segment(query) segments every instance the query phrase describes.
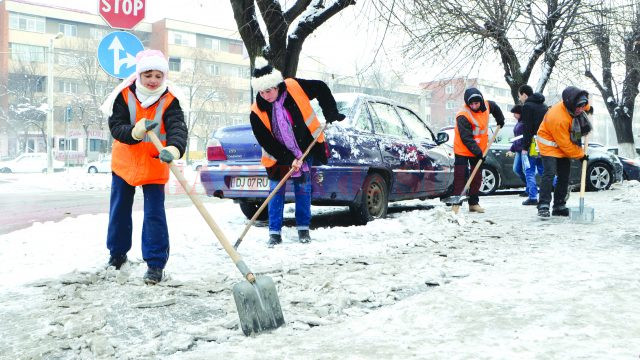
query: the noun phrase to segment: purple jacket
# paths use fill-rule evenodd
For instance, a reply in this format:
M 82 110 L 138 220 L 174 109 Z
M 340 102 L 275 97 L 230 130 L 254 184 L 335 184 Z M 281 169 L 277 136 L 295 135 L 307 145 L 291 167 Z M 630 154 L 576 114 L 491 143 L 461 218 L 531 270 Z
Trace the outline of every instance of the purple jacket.
M 510 151 L 515 152 L 521 152 L 523 149 L 523 142 L 522 138 L 519 139 L 514 141 L 511 146 Z M 516 125 L 514 126 L 513 130 L 514 136 L 519 136 L 523 135 L 524 129 L 524 125 L 522 121 L 518 121 Z

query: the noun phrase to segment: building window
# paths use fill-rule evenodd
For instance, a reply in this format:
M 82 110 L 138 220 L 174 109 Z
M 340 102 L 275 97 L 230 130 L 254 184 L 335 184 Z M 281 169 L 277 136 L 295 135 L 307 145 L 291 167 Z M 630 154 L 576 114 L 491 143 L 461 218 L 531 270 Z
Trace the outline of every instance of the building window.
M 449 110 L 455 109 L 456 105 L 456 101 L 450 100 L 446 102 L 446 109 Z
M 58 147 L 60 151 L 64 151 L 68 150 L 73 151 L 77 151 L 78 149 L 78 140 L 77 138 L 69 139 L 62 138 L 60 139 L 59 140 L 59 147 Z
M 181 64 L 181 59 L 179 58 L 169 58 L 169 70 L 172 71 L 180 72 Z
M 58 82 L 58 91 L 61 92 L 68 94 L 74 94 L 78 93 L 78 84 L 74 82 L 66 80 L 62 80 Z
M 94 40 L 100 40 L 108 34 L 108 30 L 107 29 L 95 28 L 91 28 L 90 31 L 90 38 Z
M 211 63 L 209 63 L 205 65 L 205 70 L 208 74 L 216 76 L 219 76 L 220 74 L 220 68 L 219 64 Z
M 17 61 L 28 62 L 45 62 L 45 47 L 13 43 L 9 43 L 9 50 L 11 54 L 11 60 Z
M 14 13 L 10 13 L 9 18 L 9 27 L 10 29 L 27 31 L 43 33 L 45 32 L 45 18 L 38 17 L 28 16 L 21 14 Z
M 448 84 L 450 85 L 446 85 L 445 89 L 445 93 L 448 94 L 453 94 L 455 90 L 455 86 L 452 84 Z
M 233 76 L 241 78 L 250 78 L 250 71 L 248 67 L 234 67 L 233 71 Z
M 211 38 L 205 38 L 204 41 L 204 47 L 215 51 L 219 51 L 220 49 L 220 41 L 219 39 Z
M 243 44 L 240 42 L 230 42 L 229 45 L 229 52 L 235 54 L 240 54 L 240 56 L 243 52 Z
M 106 152 L 107 148 L 107 140 L 97 139 L 89 139 L 89 151 L 94 152 L 102 152 L 102 153 Z
M 181 32 L 173 31 L 169 31 L 169 43 L 175 45 L 187 46 L 192 47 L 195 45 L 195 34 Z
M 71 37 L 76 37 L 77 35 L 77 27 L 76 25 L 68 24 L 61 24 L 63 23 L 59 24 L 59 32 L 63 32 L 64 36 Z

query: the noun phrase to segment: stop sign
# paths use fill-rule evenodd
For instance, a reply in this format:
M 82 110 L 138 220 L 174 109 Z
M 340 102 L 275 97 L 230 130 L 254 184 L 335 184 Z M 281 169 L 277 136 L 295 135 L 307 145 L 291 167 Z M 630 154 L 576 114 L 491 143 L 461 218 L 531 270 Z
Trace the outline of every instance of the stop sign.
M 134 28 L 137 24 L 143 20 L 145 16 L 145 0 L 99 0 L 99 13 L 111 27 L 116 28 L 129 30 Z

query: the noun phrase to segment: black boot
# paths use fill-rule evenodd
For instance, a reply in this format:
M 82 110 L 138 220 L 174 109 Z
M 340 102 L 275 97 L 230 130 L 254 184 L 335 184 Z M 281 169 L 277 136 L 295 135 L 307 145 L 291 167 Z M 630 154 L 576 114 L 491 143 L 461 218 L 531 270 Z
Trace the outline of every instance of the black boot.
M 553 208 L 552 215 L 555 216 L 563 216 L 568 217 L 569 215 L 569 210 L 566 206 L 562 205 L 558 205 L 560 206 L 554 206 Z
M 279 234 L 270 234 L 269 237 L 269 241 L 268 239 L 267 245 L 269 248 L 273 248 L 275 245 L 280 244 L 281 244 L 282 240 L 281 235 Z
M 538 216 L 543 218 L 547 218 L 550 217 L 550 214 L 548 205 L 539 205 L 538 208 Z
M 299 240 L 302 243 L 309 243 L 311 240 L 309 230 L 298 230 Z
M 123 264 L 127 261 L 127 256 L 125 253 L 124 255 L 110 256 L 108 264 L 108 266 L 113 266 L 117 270 L 119 270 Z
M 156 268 L 148 267 L 147 271 L 144 276 L 143 279 L 145 283 L 146 284 L 150 285 L 154 285 L 162 281 L 163 275 L 163 269 L 159 268 Z

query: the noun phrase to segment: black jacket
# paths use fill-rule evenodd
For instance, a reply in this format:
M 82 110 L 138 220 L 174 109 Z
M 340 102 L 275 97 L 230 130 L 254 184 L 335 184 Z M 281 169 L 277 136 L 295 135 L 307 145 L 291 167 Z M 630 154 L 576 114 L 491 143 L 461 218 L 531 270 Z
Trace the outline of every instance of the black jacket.
M 467 118 L 463 116 L 457 116 L 456 121 L 459 134 L 463 143 L 471 153 L 472 153 L 477 157 L 482 157 L 482 151 L 473 137 L 473 133 L 471 124 Z M 489 108 L 490 113 L 494 118 L 499 126 L 504 126 L 504 116 L 499 106 L 494 101 L 487 101 L 489 104 L 490 110 Z M 482 112 L 487 110 L 484 102 L 484 98 L 479 90 L 474 88 L 470 88 L 465 91 L 464 96 L 465 104 L 470 105 L 470 99 L 474 96 L 480 95 L 481 99 L 481 106 L 478 112 Z
M 278 141 L 262 122 L 256 113 L 251 112 L 250 121 L 254 135 L 262 148 L 276 158 L 277 162 L 275 166 L 266 169 L 269 178 L 275 180 L 281 180 L 288 171 L 295 157 L 285 146 Z M 335 100 L 329 88 L 324 82 L 317 80 L 295 79 L 310 99 L 317 99 L 327 121 L 340 120 L 345 117 L 338 113 Z M 303 153 L 313 141 L 313 137 L 305 124 L 300 110 L 291 96 L 287 96 L 283 105 L 292 117 L 294 135 L 299 147 Z M 327 164 L 327 148 L 326 143 L 316 143 L 308 156 L 313 158 L 315 164 Z M 255 99 L 259 109 L 266 112 L 273 129 L 272 104 L 266 101 L 258 94 Z M 280 95 L 287 88 L 283 81 L 279 86 Z
M 176 97 L 166 109 L 163 115 L 163 120 L 167 137 L 167 146 L 174 146 L 180 151 L 180 158 L 184 153 L 186 148 L 187 136 L 187 127 L 184 120 L 184 114 Z M 136 140 L 132 137 L 131 133 L 134 126 L 130 121 L 130 112 L 121 92 L 114 102 L 112 115 L 108 119 L 109 127 L 113 138 L 125 144 L 134 145 L 141 142 L 143 140 Z M 135 96 L 135 82 L 129 88 Z
M 536 135 L 540 125 L 541 124 L 548 109 L 548 107 L 545 103 L 545 97 L 540 93 L 534 93 L 528 97 L 523 105 L 521 116 L 521 120 L 524 127 L 522 143 L 523 149 L 528 150 L 530 147 L 533 135 Z

